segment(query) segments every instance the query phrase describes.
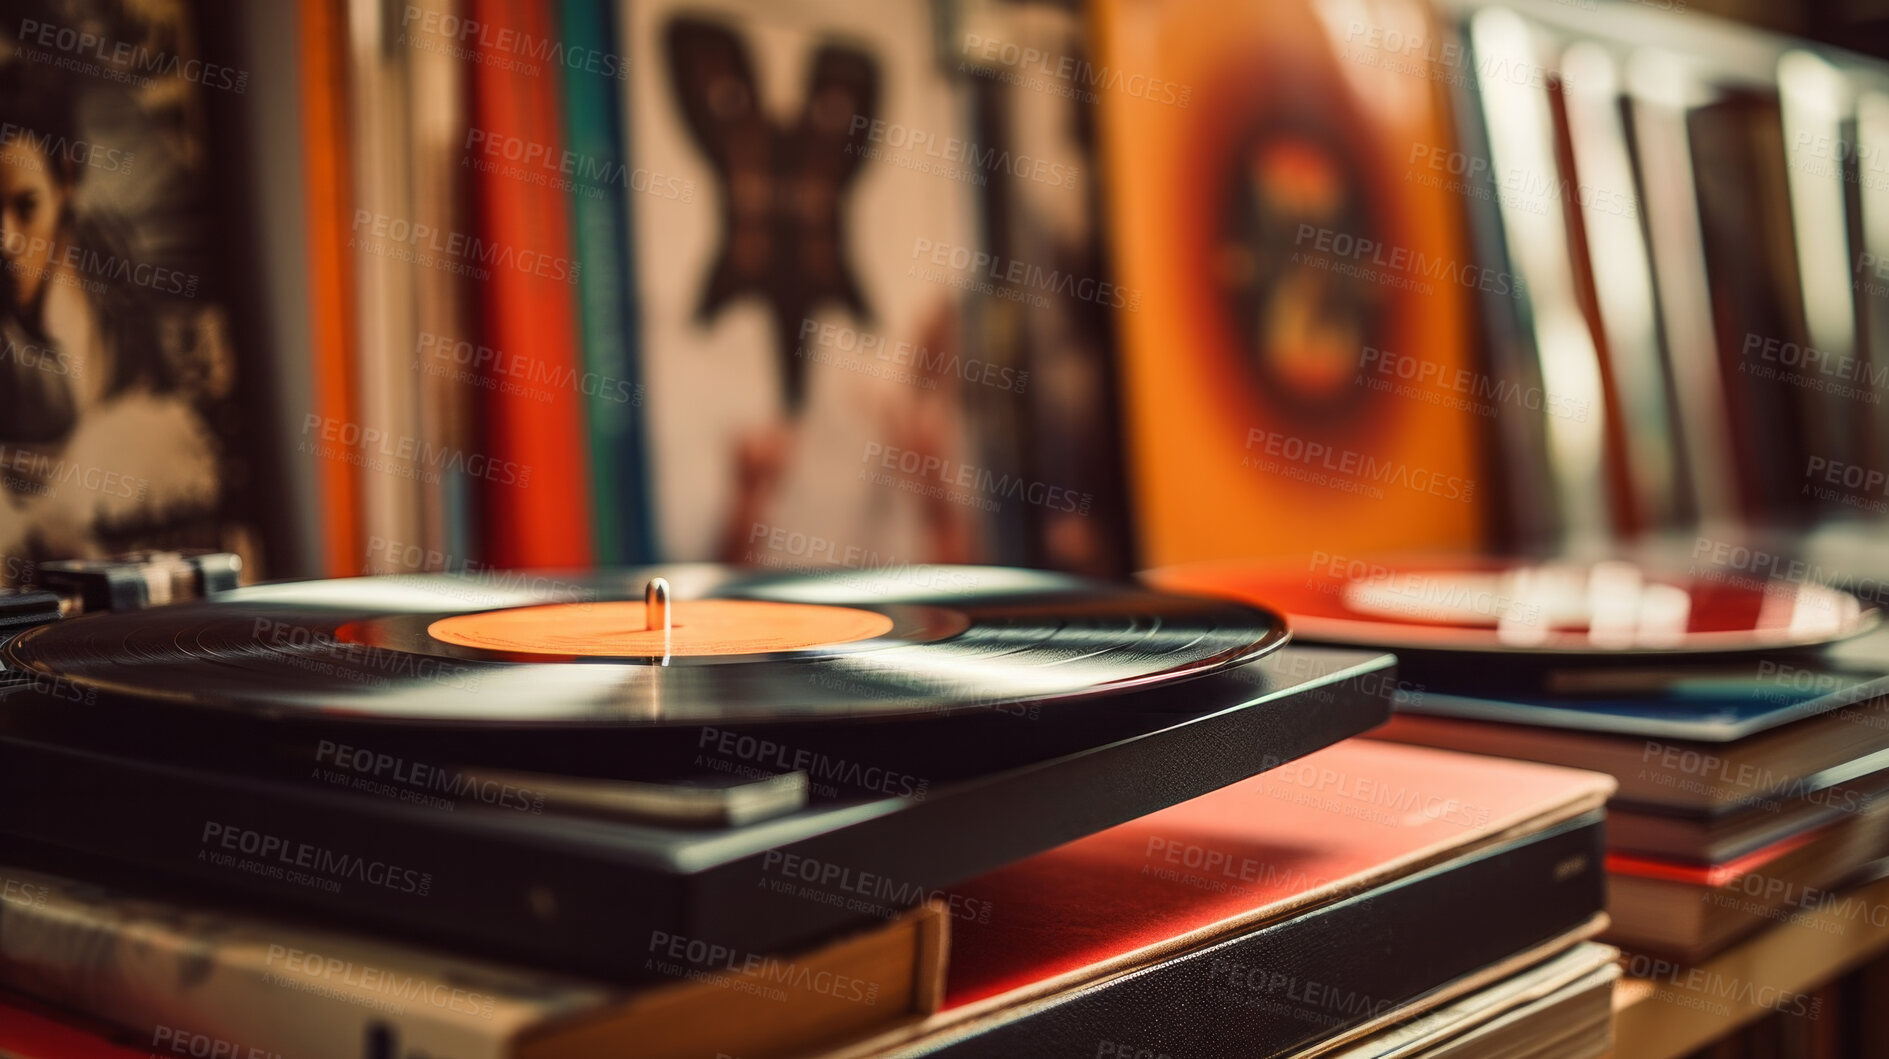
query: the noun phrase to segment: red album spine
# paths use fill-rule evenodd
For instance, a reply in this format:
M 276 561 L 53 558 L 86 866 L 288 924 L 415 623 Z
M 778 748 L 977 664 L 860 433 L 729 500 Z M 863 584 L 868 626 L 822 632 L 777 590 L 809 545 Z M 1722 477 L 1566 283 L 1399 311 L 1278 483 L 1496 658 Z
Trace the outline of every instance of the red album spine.
M 474 153 L 482 233 L 490 242 L 483 257 L 484 327 L 495 356 L 486 392 L 485 467 L 473 470 L 481 485 L 486 560 L 499 565 L 520 567 L 585 566 L 593 561 L 582 373 L 576 321 L 578 265 L 573 259 L 566 192 L 557 184 L 557 168 L 534 168 L 532 160 L 561 158 L 560 69 L 532 44 L 554 39 L 553 8 L 520 0 L 471 0 L 469 17 L 483 28 L 476 41 L 482 58 L 474 68 L 475 120 L 484 136 L 518 150 Z

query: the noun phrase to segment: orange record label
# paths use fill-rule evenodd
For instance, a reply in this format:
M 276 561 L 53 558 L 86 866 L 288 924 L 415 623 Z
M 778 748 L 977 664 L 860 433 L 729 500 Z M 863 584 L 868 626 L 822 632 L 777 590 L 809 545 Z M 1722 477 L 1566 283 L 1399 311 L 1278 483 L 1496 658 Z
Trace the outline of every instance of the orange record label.
M 433 638 L 460 646 L 515 653 L 597 657 L 738 655 L 802 650 L 863 640 L 889 633 L 895 622 L 879 612 L 847 607 L 738 600 L 709 599 L 674 602 L 670 635 L 648 628 L 645 604 L 639 600 L 553 604 L 452 616 L 432 623 L 427 630 Z

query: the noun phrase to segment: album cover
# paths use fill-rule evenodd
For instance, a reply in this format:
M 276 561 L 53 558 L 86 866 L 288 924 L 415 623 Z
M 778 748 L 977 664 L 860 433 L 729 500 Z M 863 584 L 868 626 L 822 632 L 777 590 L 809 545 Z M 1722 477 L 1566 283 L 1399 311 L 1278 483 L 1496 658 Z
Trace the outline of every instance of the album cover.
M 645 402 L 637 339 L 640 304 L 636 274 L 631 267 L 630 200 L 637 187 L 627 162 L 621 78 L 628 74 L 606 58 L 597 58 L 597 70 L 566 66 L 563 82 L 568 149 L 582 162 L 570 192 L 573 246 L 579 265 L 579 321 L 584 353 L 586 402 L 596 560 L 601 566 L 654 561 L 651 539 L 655 498 L 649 488 L 642 412 Z M 617 41 L 618 4 L 613 0 L 562 0 L 561 32 L 568 41 Z
M 1740 937 L 1784 923 L 1821 907 L 1821 902 L 1804 903 L 1804 894 L 1831 894 L 1853 880 L 1867 865 L 1889 855 L 1889 802 L 1863 802 L 1837 820 L 1815 826 L 1723 863 L 1693 864 L 1610 851 L 1607 858 L 1610 940 L 1636 950 L 1675 954 L 1691 960 L 1707 958 Z M 1868 910 L 1851 907 L 1851 915 L 1868 914 Z
M 1130 570 L 1128 501 L 1123 474 L 1116 348 L 1120 290 L 1110 282 L 1101 192 L 1104 178 L 1096 143 L 1102 90 L 1089 23 L 1079 8 L 1049 0 L 949 4 L 954 21 L 943 47 L 948 66 L 966 86 L 970 111 L 961 178 L 976 191 L 982 230 L 993 260 L 1022 265 L 1021 283 L 967 292 L 963 324 L 969 348 L 957 374 L 967 382 L 964 405 L 975 422 L 980 461 L 998 466 L 1011 459 L 1024 479 L 1056 486 L 1069 500 L 1005 505 L 992 514 L 991 560 L 1116 577 Z
M 666 559 L 719 559 L 794 570 L 833 563 L 858 567 L 963 560 L 979 555 L 980 524 L 987 514 L 1031 499 L 1026 484 L 973 458 L 958 394 L 967 384 L 950 366 L 971 354 L 958 326 L 963 290 L 985 282 L 969 218 L 972 189 L 933 168 L 959 134 L 958 95 L 939 59 L 933 6 L 920 0 L 896 0 L 862 9 L 828 0 L 763 4 L 759 0 L 627 0 L 621 10 L 630 74 L 625 86 L 632 162 L 640 175 L 632 209 L 655 493 L 667 499 L 658 516 L 659 553 Z M 914 142 L 938 145 L 939 159 L 910 148 Z
M 1515 279 L 1498 264 L 1474 257 L 1461 232 L 1463 196 L 1448 170 L 1458 164 L 1439 93 L 1469 72 L 1440 58 L 1439 30 L 1424 3 L 1392 3 L 1369 8 L 1301 1 L 1259 5 L 1198 0 L 1152 5 L 1115 0 L 1098 5 L 1101 136 L 1117 281 L 1127 293 L 1121 319 L 1130 477 L 1143 566 L 1204 559 L 1401 548 L 1445 551 L 1471 548 L 1482 540 L 1486 495 L 1475 447 L 1489 423 L 1531 399 L 1520 388 L 1500 390 L 1472 359 L 1471 309 L 1477 298 L 1516 297 Z
M 1491 722 L 1520 727 L 1592 732 L 1639 738 L 1714 743 L 1735 742 L 1781 726 L 1835 712 L 1855 727 L 1877 712 L 1889 681 L 1879 675 L 1794 667 L 1780 671 L 1775 661 L 1766 673 L 1675 673 L 1660 686 L 1608 693 L 1592 683 L 1557 694 L 1458 695 L 1428 690 L 1403 697 L 1398 708 L 1408 714 Z M 1625 674 L 1623 682 L 1644 682 L 1641 674 Z M 1801 688 L 1787 685 L 1803 673 Z
M 236 551 L 254 564 L 261 558 L 254 517 L 259 469 L 249 435 L 263 409 L 242 406 L 253 360 L 233 342 L 206 190 L 216 153 L 207 133 L 205 94 L 244 91 L 247 73 L 203 56 L 191 4 L 137 5 L 77 0 L 20 3 L 0 33 L 0 179 L 6 217 L 0 311 L 0 553 L 7 557 L 0 584 L 23 582 L 37 559 L 102 556 L 138 548 L 189 546 Z
M 1537 960 L 1521 956 L 1539 947 L 1563 948 L 1596 929 L 1602 900 L 1599 808 L 1612 783 L 1591 773 L 1350 740 L 1245 781 L 1010 865 L 952 888 L 988 914 L 956 922 L 944 1004 L 937 1016 L 863 1051 L 899 1055 L 1077 1055 L 1099 1037 L 1173 1055 L 1285 1055 L 1315 1041 L 1354 1034 L 1421 996 L 1440 1003 L 1436 990 L 1478 972 L 1485 983 Z M 1148 1010 L 1167 1013 L 1157 1026 L 1146 1021 Z
M 1387 724 L 1371 732 L 1369 737 L 1597 770 L 1618 778 L 1621 800 L 1665 811 L 1706 817 L 1757 804 L 1774 806 L 1825 788 L 1822 777 L 1889 748 L 1889 710 L 1880 696 L 1854 705 L 1838 700 L 1818 714 L 1791 723 L 1766 727 L 1759 719 L 1755 734 L 1732 740 L 1718 739 L 1727 728 L 1711 719 L 1690 723 L 1615 714 L 1591 724 L 1546 726 L 1521 719 L 1531 712 L 1497 701 L 1426 695 L 1424 711 L 1400 709 Z M 1598 725 L 1617 724 L 1626 731 L 1610 732 Z M 1578 711 L 1561 710 L 1558 717 L 1573 717 Z M 1461 716 L 1472 709 L 1477 719 Z
M 1865 812 L 1889 794 L 1889 751 L 1881 751 L 1793 781 L 1781 795 L 1761 797 L 1708 816 L 1676 815 L 1654 808 L 1616 802 L 1609 808 L 1609 848 L 1618 852 L 1695 865 L 1725 863 L 1790 837 Z
M 1722 90 L 1687 115 L 1700 226 L 1722 401 L 1733 421 L 1730 452 L 1692 452 L 1692 459 L 1726 459 L 1740 485 L 1740 514 L 1751 523 L 1788 522 L 1823 505 L 1807 493 L 1804 469 L 1810 456 L 1841 460 L 1851 450 L 1829 434 L 1854 417 L 1846 405 L 1804 391 L 1765 371 L 1769 363 L 1761 351 L 1767 339 L 1811 347 L 1799 284 L 1780 103 L 1774 91 Z M 1662 261 L 1662 268 L 1690 268 L 1691 261 Z

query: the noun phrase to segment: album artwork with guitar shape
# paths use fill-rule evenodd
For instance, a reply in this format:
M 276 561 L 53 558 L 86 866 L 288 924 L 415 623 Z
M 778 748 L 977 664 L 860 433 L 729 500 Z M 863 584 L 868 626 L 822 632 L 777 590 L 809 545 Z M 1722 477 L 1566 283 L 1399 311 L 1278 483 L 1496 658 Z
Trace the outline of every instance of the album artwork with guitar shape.
M 983 495 L 956 394 L 963 380 L 937 366 L 950 361 L 961 294 L 949 260 L 970 247 L 971 187 L 912 165 L 903 148 L 915 137 L 945 142 L 953 136 L 954 89 L 937 62 L 931 7 L 911 1 L 851 10 L 835 3 L 659 2 L 628 4 L 624 31 L 632 60 L 626 109 L 634 165 L 652 174 L 651 194 L 632 196 L 656 492 L 673 500 L 659 515 L 660 551 L 670 559 L 715 559 L 789 570 L 825 564 L 872 566 L 972 559 L 980 517 L 1003 498 Z

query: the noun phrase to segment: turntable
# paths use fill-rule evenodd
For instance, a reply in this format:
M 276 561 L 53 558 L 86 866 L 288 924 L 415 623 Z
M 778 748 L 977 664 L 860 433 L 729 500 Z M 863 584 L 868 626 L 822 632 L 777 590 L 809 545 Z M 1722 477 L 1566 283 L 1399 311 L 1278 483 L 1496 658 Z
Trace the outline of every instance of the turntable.
M 12 636 L 0 650 L 0 827 L 36 865 L 340 922 L 530 964 L 626 980 L 642 977 L 652 943 L 679 938 L 735 953 L 799 946 L 933 899 L 965 918 L 992 914 L 952 895 L 955 881 L 1231 783 L 1376 725 L 1388 715 L 1394 660 L 1373 651 L 1290 647 L 1282 618 L 1246 604 L 1005 568 L 943 566 L 785 574 L 690 565 L 570 575 L 390 576 L 237 587 L 227 556 L 153 556 L 134 563 L 44 563 L 41 589 L 0 600 Z

